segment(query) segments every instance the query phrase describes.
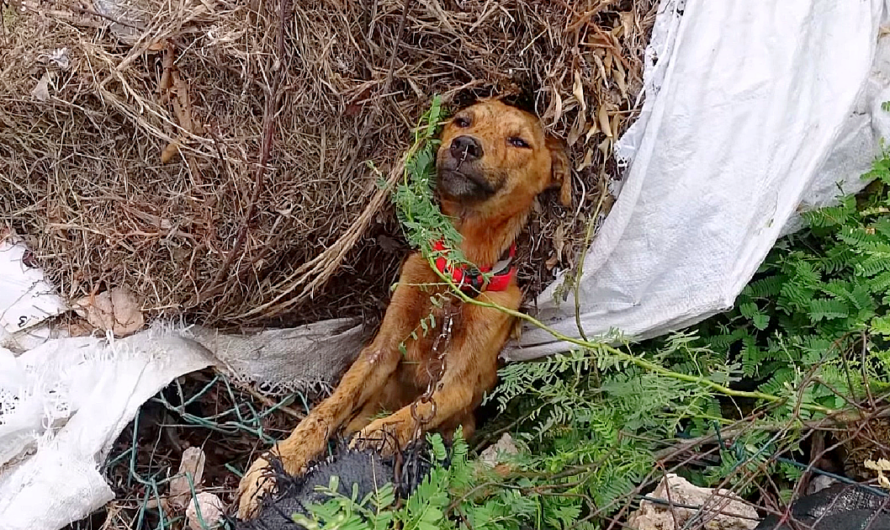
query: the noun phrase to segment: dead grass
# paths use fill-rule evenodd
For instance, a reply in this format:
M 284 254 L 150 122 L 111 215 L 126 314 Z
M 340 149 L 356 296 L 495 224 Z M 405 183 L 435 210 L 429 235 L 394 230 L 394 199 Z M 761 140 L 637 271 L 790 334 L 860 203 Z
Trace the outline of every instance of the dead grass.
M 300 323 L 326 317 L 362 314 L 369 319 L 379 314 L 406 248 L 377 175 L 365 165 L 369 160 L 387 176 L 409 144 L 412 127 L 435 93 L 457 107 L 481 96 L 502 95 L 541 114 L 550 130 L 568 140 L 575 169 L 575 208 L 567 212 L 548 195 L 523 239 L 521 278 L 532 295 L 552 281 L 555 269 L 571 266 L 583 240 L 585 221 L 615 166 L 608 161 L 612 141 L 633 117 L 641 85 L 643 51 L 654 17 L 653 0 L 505 0 L 158 0 L 28 1 L 4 5 L 0 52 L 0 219 L 28 238 L 41 264 L 69 299 L 124 285 L 142 296 L 144 309 L 154 315 L 175 314 L 208 324 Z M 272 305 L 260 315 L 244 318 L 246 312 L 282 295 L 288 305 Z M 109 10 L 108 5 L 136 6 L 130 14 Z M 31 93 L 43 78 L 46 101 Z

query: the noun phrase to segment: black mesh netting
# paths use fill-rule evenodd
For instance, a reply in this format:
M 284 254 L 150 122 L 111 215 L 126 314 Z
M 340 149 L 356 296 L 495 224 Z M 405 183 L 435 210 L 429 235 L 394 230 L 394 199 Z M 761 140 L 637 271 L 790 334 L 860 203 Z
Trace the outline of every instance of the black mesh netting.
M 785 519 L 771 514 L 759 524 L 755 530 L 790 530 L 800 528 L 816 530 L 890 530 L 890 498 L 856 485 L 836 484 L 817 493 L 800 498 L 792 504 L 790 513 Z
M 292 530 L 305 528 L 293 521 L 293 515 L 298 514 L 308 515 L 307 505 L 322 503 L 330 498 L 324 493 L 315 489 L 319 486 L 328 488 L 332 477 L 338 477 L 338 493 L 348 497 L 353 496 L 353 489 L 357 487 L 359 500 L 388 483 L 393 483 L 398 498 L 404 498 L 411 494 L 429 473 L 432 465 L 429 443 L 419 442 L 411 445 L 404 451 L 392 457 L 383 458 L 371 450 L 357 451 L 340 446 L 331 457 L 312 466 L 304 475 L 297 477 L 286 474 L 279 461 L 272 461 L 272 475 L 278 487 L 275 494 L 265 499 L 259 517 L 249 522 L 232 521 L 235 530 Z

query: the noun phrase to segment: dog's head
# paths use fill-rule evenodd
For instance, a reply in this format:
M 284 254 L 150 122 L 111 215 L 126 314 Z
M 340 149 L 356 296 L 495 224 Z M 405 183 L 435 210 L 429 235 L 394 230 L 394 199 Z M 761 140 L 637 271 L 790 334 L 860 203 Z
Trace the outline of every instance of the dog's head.
M 546 135 L 539 119 L 531 114 L 496 100 L 487 100 L 458 111 L 444 128 L 437 157 L 438 190 L 444 200 L 451 201 L 466 209 L 483 212 L 488 211 L 503 212 L 527 209 L 539 193 L 551 186 L 560 186 L 560 200 L 566 205 L 571 205 L 571 180 L 568 162 L 561 141 Z

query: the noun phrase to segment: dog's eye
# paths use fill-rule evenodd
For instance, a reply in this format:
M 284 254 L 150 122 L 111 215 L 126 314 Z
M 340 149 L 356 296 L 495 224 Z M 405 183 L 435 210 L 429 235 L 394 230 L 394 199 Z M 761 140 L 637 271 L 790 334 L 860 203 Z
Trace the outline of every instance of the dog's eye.
M 522 138 L 516 137 L 511 137 L 508 141 L 512 146 L 520 148 L 528 148 L 530 147 L 528 143 L 523 140 Z
M 461 116 L 454 118 L 454 123 L 457 127 L 464 128 L 469 127 L 470 123 L 470 121 L 468 118 Z

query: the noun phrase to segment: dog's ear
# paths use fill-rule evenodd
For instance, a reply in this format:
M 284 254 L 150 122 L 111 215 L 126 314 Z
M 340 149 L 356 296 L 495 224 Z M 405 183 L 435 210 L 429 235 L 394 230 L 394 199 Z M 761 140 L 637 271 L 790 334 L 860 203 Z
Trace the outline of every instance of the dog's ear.
M 546 144 L 551 156 L 551 186 L 560 188 L 560 201 L 564 206 L 569 207 L 572 205 L 572 176 L 568 158 L 566 154 L 564 144 L 559 138 L 548 135 L 546 140 Z

